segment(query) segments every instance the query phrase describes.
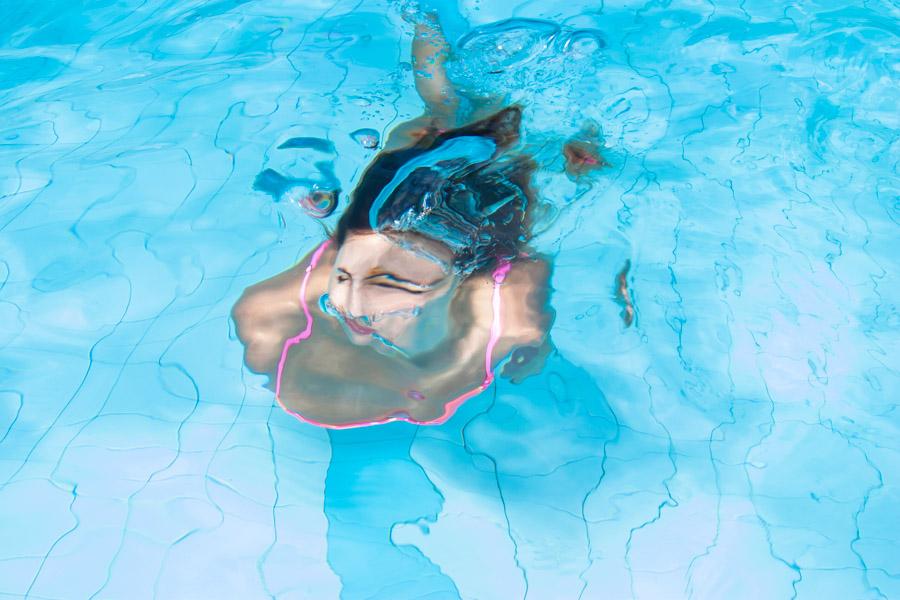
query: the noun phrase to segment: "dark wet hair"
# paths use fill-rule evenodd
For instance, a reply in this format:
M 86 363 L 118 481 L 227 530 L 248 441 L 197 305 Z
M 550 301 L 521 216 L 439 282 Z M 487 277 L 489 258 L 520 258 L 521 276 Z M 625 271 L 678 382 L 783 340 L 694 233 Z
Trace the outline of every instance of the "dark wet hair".
M 521 108 L 512 106 L 467 126 L 445 131 L 431 129 L 418 143 L 406 148 L 380 153 L 366 169 L 351 195 L 351 201 L 339 221 L 333 238 L 340 246 L 350 232 L 381 231 L 415 232 L 444 243 L 453 251 L 455 266 L 460 272 L 466 274 L 490 268 L 498 258 L 514 258 L 531 236 L 531 211 L 535 202 L 530 180 L 536 165 L 528 155 L 509 152 L 519 139 Z M 481 138 L 481 146 L 493 149 L 489 156 L 470 157 L 465 154 L 438 155 L 442 150 L 455 145 L 459 147 L 476 138 Z

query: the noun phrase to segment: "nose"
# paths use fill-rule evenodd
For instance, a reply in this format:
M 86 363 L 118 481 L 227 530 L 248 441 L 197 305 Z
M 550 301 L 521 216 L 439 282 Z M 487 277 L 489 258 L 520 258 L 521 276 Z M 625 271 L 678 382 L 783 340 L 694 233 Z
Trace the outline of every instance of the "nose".
M 363 295 L 356 285 L 348 282 L 343 285 L 338 285 L 329 295 L 330 301 L 338 311 L 349 317 L 358 318 L 366 315 Z
M 365 304 L 363 300 L 363 294 L 356 287 L 356 285 L 352 285 L 350 291 L 349 290 L 346 307 L 349 315 L 355 318 L 359 318 L 366 315 Z

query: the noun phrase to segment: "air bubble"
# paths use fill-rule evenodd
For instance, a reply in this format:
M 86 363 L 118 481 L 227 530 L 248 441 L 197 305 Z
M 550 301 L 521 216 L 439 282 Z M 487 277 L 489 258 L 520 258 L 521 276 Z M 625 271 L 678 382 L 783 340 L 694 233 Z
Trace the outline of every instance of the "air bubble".
M 377 148 L 379 146 L 380 140 L 379 132 L 373 129 L 367 128 L 362 128 L 351 133 L 351 137 L 364 148 L 371 149 Z
M 577 59 L 589 57 L 607 46 L 600 30 L 586 29 L 574 31 L 566 37 L 562 50 L 567 55 Z
M 282 195 L 282 199 L 296 204 L 302 208 L 309 216 L 319 219 L 327 217 L 333 213 L 337 205 L 337 193 L 332 190 L 319 189 L 315 185 L 311 188 L 305 184 L 299 183 L 291 186 L 284 190 Z

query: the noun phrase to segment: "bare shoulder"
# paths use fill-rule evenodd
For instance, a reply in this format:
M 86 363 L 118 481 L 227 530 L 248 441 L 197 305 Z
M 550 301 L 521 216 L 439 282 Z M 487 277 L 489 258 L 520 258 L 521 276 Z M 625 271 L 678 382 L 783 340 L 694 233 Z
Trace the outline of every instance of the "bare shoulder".
M 235 323 L 238 337 L 245 346 L 245 361 L 249 368 L 256 372 L 272 372 L 280 354 L 283 341 L 305 323 L 299 296 L 303 277 L 311 261 L 312 252 L 293 267 L 275 276 L 247 288 L 233 307 L 231 315 Z M 334 259 L 335 252 L 329 248 L 321 257 L 316 267 L 311 274 L 307 290 L 307 298 L 316 297 L 326 288 L 330 269 Z
M 502 336 L 499 348 L 504 353 L 518 346 L 542 343 L 549 330 L 554 318 L 554 312 L 549 304 L 551 290 L 549 281 L 551 272 L 550 263 L 542 258 L 529 258 L 514 260 L 500 287 L 500 303 Z M 466 284 L 469 300 L 475 319 L 482 329 L 489 330 L 493 319 L 493 307 L 492 300 L 494 284 L 492 273 L 484 273 L 471 278 Z
M 511 265 L 510 270 L 505 279 L 504 284 L 508 282 L 512 285 L 520 285 L 527 286 L 536 290 L 547 291 L 549 294 L 549 280 L 551 272 L 550 264 L 544 257 L 525 257 L 515 260 Z
M 542 342 L 551 327 L 555 314 L 550 305 L 551 288 L 550 283 L 551 268 L 549 262 L 542 258 L 523 258 L 514 262 L 501 288 L 503 303 L 503 324 L 505 328 L 504 334 L 512 345 L 529 345 Z

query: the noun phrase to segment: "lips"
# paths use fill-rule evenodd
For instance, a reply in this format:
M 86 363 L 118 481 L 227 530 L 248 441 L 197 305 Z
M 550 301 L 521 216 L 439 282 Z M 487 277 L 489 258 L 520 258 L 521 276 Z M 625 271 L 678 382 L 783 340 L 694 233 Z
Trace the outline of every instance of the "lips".
M 364 326 L 360 324 L 354 320 L 350 319 L 343 319 L 348 328 L 355 333 L 362 335 L 370 335 L 376 331 L 371 328 Z

